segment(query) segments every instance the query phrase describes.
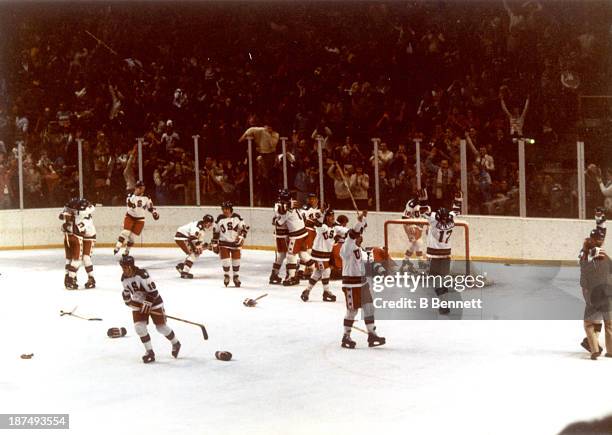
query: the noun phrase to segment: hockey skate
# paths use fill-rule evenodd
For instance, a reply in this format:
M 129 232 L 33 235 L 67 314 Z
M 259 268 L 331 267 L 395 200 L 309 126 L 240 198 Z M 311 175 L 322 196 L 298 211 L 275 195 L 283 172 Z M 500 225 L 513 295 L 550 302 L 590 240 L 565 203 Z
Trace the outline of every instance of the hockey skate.
M 177 271 L 181 274 L 182 274 L 184 265 L 184 263 L 180 262 L 182 263 L 178 263 L 175 267 Z
M 174 358 L 177 358 L 179 354 L 181 346 L 181 344 L 178 340 L 177 343 L 172 345 L 172 351 L 171 353 Z
M 349 349 L 354 349 L 356 346 L 356 342 L 353 340 L 351 338 L 349 334 L 344 334 L 342 339 L 341 346 L 341 347 Z
M 241 281 L 240 281 L 238 276 L 233 276 L 233 282 L 235 287 L 239 288 L 241 285 Z
M 120 247 L 115 247 L 113 250 L 113 255 L 115 255 L 120 251 Z
M 374 347 L 383 345 L 386 343 L 386 339 L 383 337 L 378 336 L 376 333 L 369 333 L 368 336 L 368 346 L 370 347 Z
M 68 274 L 66 272 L 64 280 L 64 286 L 67 290 L 70 282 L 70 278 Z
M 300 282 L 298 278 L 294 276 L 295 277 L 289 277 L 282 282 L 283 286 L 290 286 L 299 285 L 299 281 Z
M 155 355 L 153 351 L 154 350 L 149 350 L 142 358 L 143 362 L 146 364 L 150 363 L 155 361 Z
M 188 272 L 181 272 L 181 278 L 184 279 L 193 279 L 194 275 Z
M 79 288 L 77 283 L 76 278 L 69 278 L 68 283 L 68 284 L 66 287 L 67 290 L 78 290 Z
M 297 279 L 299 280 L 303 280 L 305 279 L 304 272 L 303 270 L 298 270 L 296 274 Z
M 301 294 L 301 296 L 300 297 L 303 302 L 308 302 L 309 298 L 309 290 L 304 290 Z
M 281 284 L 282 282 L 282 278 L 273 272 L 270 276 L 269 280 L 269 284 Z
M 229 275 L 224 275 L 224 286 L 226 287 L 228 286 L 230 282 L 230 279 Z
M 88 280 L 85 285 L 85 288 L 88 289 L 92 289 L 96 287 L 96 282 L 93 276 L 89 276 L 88 279 Z
M 336 302 L 336 295 L 335 295 L 329 291 L 324 291 L 322 297 L 324 302 Z

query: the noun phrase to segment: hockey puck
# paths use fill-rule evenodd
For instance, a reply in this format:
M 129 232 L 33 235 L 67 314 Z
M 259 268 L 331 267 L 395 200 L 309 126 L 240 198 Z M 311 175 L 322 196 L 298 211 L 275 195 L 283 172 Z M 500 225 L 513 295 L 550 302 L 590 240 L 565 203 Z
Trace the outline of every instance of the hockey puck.
M 228 361 L 231 360 L 232 356 L 232 355 L 230 352 L 226 351 L 216 351 L 215 353 L 215 357 L 220 360 L 224 361 Z
M 28 354 L 23 354 L 19 357 L 22 359 L 30 359 L 35 355 L 32 353 Z
M 119 328 L 115 327 L 113 328 L 109 328 L 107 331 L 107 336 L 110 338 L 119 338 L 125 336 L 127 332 L 125 327 L 124 329 L 124 327 Z

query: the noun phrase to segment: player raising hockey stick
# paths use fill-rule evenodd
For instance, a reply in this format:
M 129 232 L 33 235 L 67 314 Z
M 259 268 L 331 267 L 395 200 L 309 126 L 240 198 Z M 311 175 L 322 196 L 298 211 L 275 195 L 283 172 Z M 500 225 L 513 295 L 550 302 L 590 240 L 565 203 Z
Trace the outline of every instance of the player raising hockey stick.
M 119 236 L 114 251 L 116 255 L 125 244 L 126 247 L 123 255 L 129 255 L 130 248 L 134 245 L 135 236 L 139 236 L 144 228 L 145 218 L 145 211 L 149 211 L 155 220 L 159 220 L 159 215 L 154 206 L 150 197 L 144 194 L 145 190 L 145 186 L 143 182 L 139 180 L 136 184 L 134 192 L 129 194 L 126 199 L 127 211 L 124 221 L 123 228 Z
M 428 222 L 429 228 L 427 238 L 427 256 L 430 260 L 429 271 L 429 275 L 438 276 L 442 276 L 442 281 L 450 273 L 451 255 L 451 245 L 450 240 L 455 224 L 454 220 L 461 212 L 461 208 L 463 199 L 460 191 L 456 193 L 451 212 L 443 207 L 433 212 L 430 211 L 429 207 L 421 205 L 421 201 L 427 201 L 427 193 L 424 189 L 416 205 L 420 207 L 421 214 Z M 448 289 L 445 287 L 435 288 L 436 295 L 440 297 L 448 293 Z M 446 307 L 439 307 L 439 313 L 445 315 L 450 314 L 450 309 Z
M 336 302 L 336 297 L 329 289 L 329 283 L 331 270 L 329 262 L 336 237 L 345 237 L 348 230 L 346 227 L 339 225 L 335 222 L 335 213 L 330 209 L 326 209 L 324 213 L 324 223 L 315 224 L 314 228 L 316 232 L 312 252 L 312 259 L 315 264 L 315 270 L 309 279 L 309 283 L 305 290 L 301 293 L 301 299 L 305 302 L 309 301 L 309 293 L 320 278 L 323 286 L 323 301 L 330 302 Z
M 274 214 L 272 222 L 274 226 L 275 246 L 276 246 L 275 259 L 269 281 L 270 284 L 279 284 L 283 281 L 279 275 L 280 269 L 287 256 L 288 235 L 288 231 L 286 223 L 282 224 L 278 223 L 285 208 L 284 204 L 289 204 L 291 199 L 289 191 L 285 189 L 280 189 L 278 199 L 274 206 Z
M 212 245 L 213 252 L 219 254 L 221 260 L 224 273 L 224 284 L 227 288 L 230 282 L 230 265 L 233 273 L 233 282 L 236 287 L 240 287 L 241 283 L 239 275 L 241 252 L 242 247 L 249 228 L 238 214 L 233 212 L 233 206 L 231 202 L 226 201 L 221 205 L 222 213 L 218 217 L 214 225 Z
M 192 279 L 194 275 L 189 272 L 196 258 L 200 256 L 204 250 L 209 247 L 209 243 L 205 242 L 205 234 L 209 233 L 212 239 L 212 227 L 214 220 L 212 216 L 208 214 L 198 221 L 191 222 L 178 228 L 174 238 L 176 243 L 187 256 L 184 262 L 178 263 L 176 268 L 183 279 Z
M 362 309 L 364 318 L 368 333 L 368 342 L 369 348 L 386 344 L 385 338 L 377 335 L 376 331 L 372 298 L 365 274 L 365 262 L 367 262 L 367 254 L 361 247 L 363 240 L 363 232 L 366 227 L 366 211 L 359 213 L 357 223 L 348 233 L 340 252 L 343 263 L 342 289 L 345 296 L 347 309 L 344 321 L 344 333 L 341 344 L 342 347 L 351 349 L 356 346 L 356 342 L 352 340 L 350 334 L 359 309 Z
M 313 263 L 306 249 L 306 243 L 307 231 L 305 227 L 305 217 L 303 211 L 299 207 L 297 201 L 291 200 L 290 203 L 281 203 L 280 216 L 277 222 L 281 225 L 286 224 L 288 231 L 287 264 L 287 277 L 283 282 L 284 286 L 299 285 L 299 279 L 296 275 L 298 264 L 298 256 L 303 263 L 309 268 Z
M 121 258 L 120 262 L 123 272 L 121 279 L 123 287 L 122 295 L 125 304 L 132 309 L 132 315 L 135 331 L 140 338 L 146 350 L 146 354 L 142 358 L 144 363 L 149 363 L 155 361 L 155 354 L 152 348 L 150 336 L 147 329 L 149 318 L 151 318 L 158 332 L 167 338 L 173 344 L 171 353 L 174 358 L 178 357 L 181 346 L 173 331 L 166 323 L 163 301 L 155 285 L 146 270 L 136 267 L 133 257 L 126 255 Z

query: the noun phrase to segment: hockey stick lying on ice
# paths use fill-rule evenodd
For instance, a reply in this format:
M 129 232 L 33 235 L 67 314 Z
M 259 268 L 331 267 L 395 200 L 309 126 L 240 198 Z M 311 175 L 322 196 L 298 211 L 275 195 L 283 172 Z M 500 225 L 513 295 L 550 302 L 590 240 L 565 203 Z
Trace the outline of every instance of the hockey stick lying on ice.
M 60 309 L 60 316 L 68 315 L 74 317 L 90 321 L 102 321 L 102 319 L 100 318 L 95 317 L 91 318 L 78 315 L 74 313 L 76 311 L 77 307 L 75 306 L 72 311 L 66 312 Z
M 152 314 L 163 316 L 162 315 L 168 318 L 200 327 L 204 338 L 204 340 L 208 340 L 208 334 L 206 329 L 204 325 L 202 324 L 183 319 L 176 317 L 160 312 L 154 311 L 149 312 Z
M 267 296 L 269 294 L 265 293 L 264 294 L 259 296 L 254 299 L 248 298 L 243 301 L 243 305 L 247 306 L 248 307 L 255 307 L 253 306 L 257 305 L 257 301 Z

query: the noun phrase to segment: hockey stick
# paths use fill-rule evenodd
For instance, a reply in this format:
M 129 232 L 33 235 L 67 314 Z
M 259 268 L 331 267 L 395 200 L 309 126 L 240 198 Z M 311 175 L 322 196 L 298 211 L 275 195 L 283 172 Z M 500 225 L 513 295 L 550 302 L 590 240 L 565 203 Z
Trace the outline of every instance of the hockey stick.
M 78 315 L 73 312 L 77 309 L 76 305 L 70 312 L 66 312 L 62 310 L 60 310 L 60 316 L 68 315 L 74 317 L 90 321 L 102 321 L 102 319 L 101 318 L 93 317 L 91 318 Z
M 339 172 L 348 191 L 354 207 L 356 211 L 359 211 L 359 208 L 357 206 L 356 202 L 348 184 L 347 180 L 343 171 L 337 161 L 335 164 Z
M 257 301 L 267 296 L 268 294 L 266 293 L 262 295 L 261 295 L 254 299 L 248 298 L 243 301 L 243 305 L 247 306 L 248 307 L 254 307 L 257 303 Z
M 200 327 L 204 338 L 204 340 L 208 340 L 208 334 L 206 329 L 204 325 L 199 323 L 194 322 L 169 315 L 162 312 L 152 311 L 149 313 L 160 316 L 164 316 L 168 318 Z
M 369 335 L 368 331 L 365 330 L 361 328 L 356 326 L 352 326 L 352 328 L 363 333 L 367 335 Z

